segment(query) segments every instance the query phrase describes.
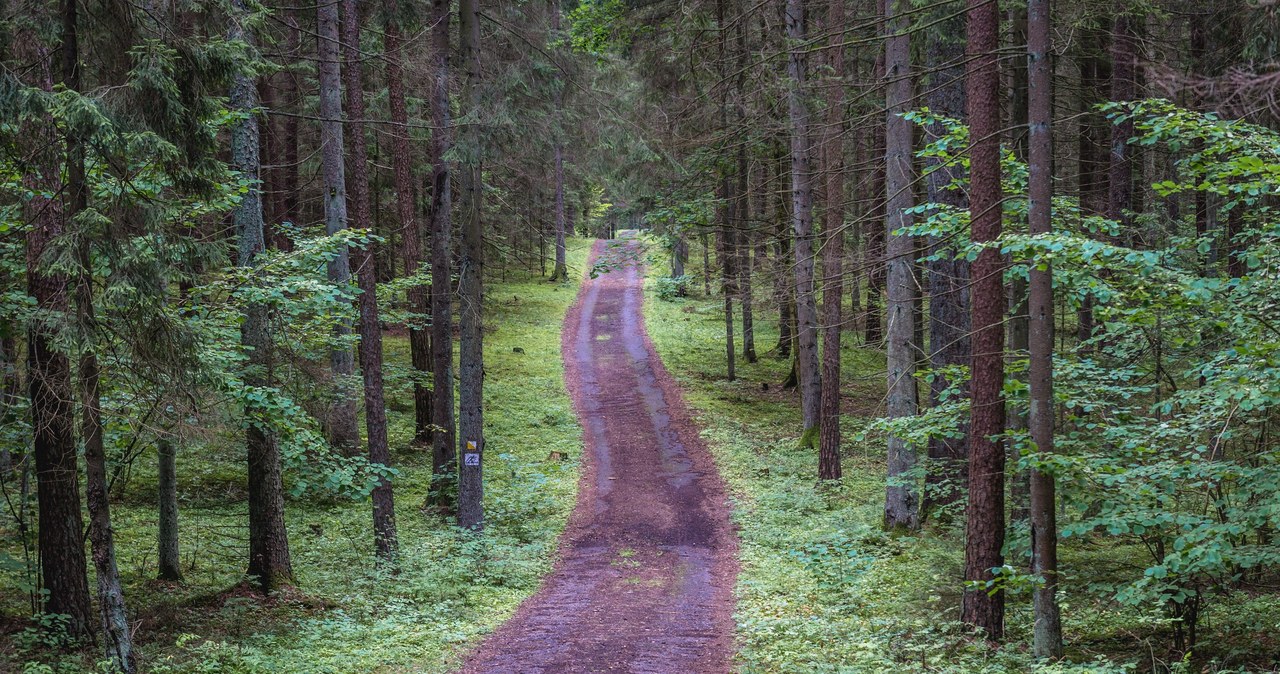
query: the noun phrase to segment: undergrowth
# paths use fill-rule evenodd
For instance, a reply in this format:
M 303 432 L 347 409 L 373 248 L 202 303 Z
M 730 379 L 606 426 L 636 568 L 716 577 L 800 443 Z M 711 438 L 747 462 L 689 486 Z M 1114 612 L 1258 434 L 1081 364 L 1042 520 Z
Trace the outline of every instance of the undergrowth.
M 1112 565 L 1135 551 L 1066 546 L 1063 551 L 1063 576 L 1080 591 L 1063 595 L 1069 658 L 1060 664 L 1036 663 L 1030 655 L 1030 597 L 1024 592 L 1009 596 L 1008 646 L 993 649 L 958 623 L 963 555 L 961 531 L 933 525 L 914 537 L 894 537 L 882 531 L 885 465 L 883 448 L 854 440 L 872 416 L 883 413 L 884 361 L 881 351 L 850 345 L 861 338 L 846 332 L 843 359 L 843 480 L 834 484 L 817 482 L 817 451 L 800 448 L 799 393 L 781 390 L 791 363 L 776 356 L 776 308 L 757 306 L 755 329 L 759 363 L 737 362 L 737 382 L 726 381 L 722 300 L 717 297 L 662 298 L 656 272 L 647 280 L 646 326 L 661 357 L 684 391 L 731 493 L 733 515 L 741 540 L 741 570 L 736 587 L 739 670 L 746 673 L 831 672 L 866 674 L 900 671 L 965 673 L 1066 672 L 1203 671 L 1182 663 L 1162 661 L 1155 619 L 1098 599 L 1085 590 L 1100 554 Z M 1218 613 L 1218 624 L 1241 620 L 1239 602 L 1228 602 Z M 1014 529 L 1010 549 L 1015 564 L 1022 534 Z
M 386 334 L 390 439 L 398 474 L 395 493 L 402 558 L 400 573 L 392 576 L 374 569 L 368 501 L 290 499 L 285 508 L 298 587 L 263 601 L 239 588 L 246 547 L 243 450 L 234 432 L 205 438 L 180 448 L 179 467 L 184 584 L 155 582 L 155 475 L 152 466 L 139 464 L 113 511 L 121 569 L 137 630 L 143 671 L 156 673 L 303 674 L 446 672 L 459 665 L 462 656 L 531 594 L 554 561 L 556 541 L 575 500 L 582 436 L 564 386 L 560 346 L 561 319 L 575 297 L 591 241 L 569 240 L 570 282 L 551 284 L 541 278 L 508 271 L 506 282 L 490 282 L 486 306 L 486 531 L 481 537 L 463 533 L 434 511 L 423 509 L 431 468 L 430 449 L 412 445 L 413 413 L 407 337 Z M 41 632 L 15 619 L 0 640 L 0 672 L 93 672 L 92 656 L 56 655 L 40 641 Z M 0 603 L 0 616 L 29 612 L 19 593 L 6 592 Z M 15 587 L 7 576 L 0 587 Z

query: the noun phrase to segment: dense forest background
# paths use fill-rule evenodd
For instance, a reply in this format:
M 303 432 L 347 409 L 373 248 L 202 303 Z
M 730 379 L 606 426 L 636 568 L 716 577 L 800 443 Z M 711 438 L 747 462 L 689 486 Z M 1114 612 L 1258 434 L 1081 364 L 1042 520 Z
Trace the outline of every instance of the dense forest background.
M 638 229 L 650 275 L 645 313 L 657 349 L 686 390 L 728 484 L 742 543 L 736 639 L 742 671 L 1273 671 L 1280 661 L 1280 457 L 1270 423 L 1280 401 L 1279 280 L 1280 18 L 1272 1 L 808 0 L 360 1 L 283 6 L 251 0 L 4 0 L 0 66 L 0 670 L 19 672 L 306 672 L 447 671 L 539 585 L 574 501 L 582 445 L 559 359 L 561 320 L 581 279 L 615 271 L 589 262 L 587 241 Z

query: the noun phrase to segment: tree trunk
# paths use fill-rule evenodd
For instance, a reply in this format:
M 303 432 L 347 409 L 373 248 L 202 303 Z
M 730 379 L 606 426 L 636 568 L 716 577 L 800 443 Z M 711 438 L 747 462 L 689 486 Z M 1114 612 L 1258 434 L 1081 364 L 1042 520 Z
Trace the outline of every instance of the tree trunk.
M 794 318 L 795 312 L 794 287 L 788 280 L 787 268 L 790 264 L 792 235 L 788 221 L 788 215 L 781 189 L 770 191 L 777 196 L 775 204 L 776 214 L 776 246 L 775 263 L 773 267 L 774 291 L 778 307 L 779 338 L 776 350 L 778 359 L 787 359 L 791 357 L 792 344 L 794 340 Z M 781 182 L 781 165 L 776 174 Z
M 1105 215 L 1108 204 L 1108 190 L 1105 173 L 1108 165 L 1104 139 L 1107 132 L 1093 106 L 1102 100 L 1102 89 L 1111 76 L 1110 69 L 1102 55 L 1104 48 L 1104 36 L 1099 30 L 1087 29 L 1081 33 L 1081 49 L 1084 53 L 1081 62 L 1081 101 L 1082 105 L 1078 151 L 1079 159 L 1079 173 L 1078 182 L 1080 206 L 1083 215 Z M 1077 315 L 1077 338 L 1082 342 L 1092 338 L 1094 330 L 1093 298 L 1090 294 L 1083 301 Z
M 347 193 L 344 158 L 346 152 L 343 125 L 339 14 L 337 2 L 322 2 L 317 7 L 317 48 L 319 93 L 319 109 L 321 120 L 321 156 L 326 233 L 334 235 L 348 228 Z M 326 425 L 327 435 L 332 445 L 343 455 L 353 455 L 358 452 L 360 443 L 354 389 L 354 360 L 351 348 L 345 344 L 351 333 L 350 323 L 344 319 L 338 323 L 333 336 L 338 342 L 330 351 L 330 367 L 334 385 Z M 328 264 L 328 279 L 344 293 L 351 281 L 349 251 L 344 244 Z
M 432 499 L 436 507 L 447 508 L 452 505 L 452 486 L 456 477 L 453 365 L 452 306 L 453 300 L 451 226 L 452 195 L 451 172 L 447 156 L 452 148 L 449 92 L 450 0 L 432 0 L 430 66 L 431 90 L 429 94 L 433 129 L 430 151 L 432 170 L 432 198 L 430 212 L 432 245 L 431 278 L 431 339 L 433 368 L 434 406 L 433 420 L 437 429 L 433 437 L 432 464 L 433 468 Z
M 283 119 L 284 135 L 283 141 L 284 151 L 283 187 L 282 204 L 284 220 L 299 226 L 302 219 L 300 204 L 301 187 L 300 182 L 299 131 L 299 116 L 289 115 Z M 284 21 L 287 27 L 285 47 L 289 53 L 294 53 L 299 49 L 301 42 L 301 32 L 295 10 L 285 12 Z M 303 106 L 303 102 L 296 72 L 288 72 L 285 78 L 287 82 L 285 91 L 282 96 L 295 112 L 300 112 Z M 278 235 L 275 245 L 281 249 L 291 248 L 292 244 L 287 238 Z
M 868 280 L 867 297 L 864 321 L 864 343 L 871 348 L 879 345 L 884 338 L 882 315 L 886 277 L 885 254 L 885 227 L 877 225 L 866 227 L 866 240 L 864 248 L 864 265 L 867 270 Z M 870 192 L 871 213 L 868 222 L 880 223 L 885 221 L 886 195 L 885 183 L 886 172 L 880 165 L 880 158 L 886 156 L 886 134 L 880 128 L 873 128 L 870 132 L 872 148 L 873 165 L 871 169 Z M 873 65 L 873 77 L 877 82 L 885 80 L 885 53 L 882 49 L 876 56 Z M 877 0 L 876 7 L 877 17 L 885 18 L 887 0 Z
M 75 292 L 76 319 L 80 335 L 78 368 L 81 409 L 81 432 L 86 464 L 86 503 L 89 514 L 89 536 L 96 575 L 98 596 L 106 654 L 118 672 L 133 673 L 136 668 L 133 653 L 132 636 L 118 570 L 111 521 L 101 407 L 100 382 L 101 375 L 93 341 L 96 330 L 92 284 L 93 274 L 89 232 L 81 232 L 76 250 L 79 266 Z M 65 195 L 68 202 L 64 213 L 69 224 L 88 208 L 88 187 L 86 183 L 84 143 L 72 130 L 65 137 L 67 157 Z M 65 5 L 63 32 L 63 84 L 70 91 L 77 92 L 81 89 L 79 60 L 77 4 L 68 1 Z
M 1008 127 L 1010 134 L 1009 146 L 1020 160 L 1027 161 L 1028 91 L 1028 72 L 1025 64 L 1015 59 L 1009 62 L 1011 81 L 1011 117 Z M 1007 340 L 1008 357 L 1012 361 L 1025 357 L 1029 347 L 1028 283 L 1019 275 L 1014 275 L 1009 284 L 1009 308 Z M 1009 504 L 1010 518 L 1018 523 L 1029 519 L 1029 474 L 1015 468 L 1009 490 Z M 1009 403 L 1006 412 L 1006 425 L 1012 436 L 1024 435 L 1028 427 L 1028 410 L 1019 403 Z M 1014 6 L 1008 11 L 1013 44 L 1022 45 L 1027 43 L 1027 14 L 1025 6 Z M 1019 460 L 1017 452 L 1011 445 L 1005 448 L 1008 454 L 1007 460 L 1017 464 Z M 1013 376 L 1024 384 L 1027 377 L 1020 373 Z
M 930 365 L 935 371 L 950 366 L 970 366 L 969 265 L 966 259 L 955 259 L 953 246 L 939 237 L 930 237 L 931 253 L 939 258 L 928 261 L 929 305 L 929 339 Z M 933 112 L 956 119 L 963 118 L 965 110 L 964 83 L 964 16 L 955 11 L 960 2 L 956 1 L 937 8 L 941 22 L 929 30 L 926 49 L 927 68 L 930 74 L 927 104 Z M 961 499 L 967 479 L 966 459 L 968 448 L 966 438 L 931 438 L 928 449 L 930 466 L 925 478 L 923 516 L 928 517 L 940 508 L 955 504 Z M 926 181 L 929 202 L 964 208 L 968 205 L 964 191 L 947 189 L 962 173 L 960 167 L 928 159 Z M 953 383 L 946 376 L 935 376 L 930 386 L 930 406 L 940 405 L 942 395 Z M 945 130 L 939 125 L 929 131 L 940 135 Z M 967 434 L 967 423 L 959 431 Z
M 459 452 L 464 456 L 459 471 L 458 500 L 458 525 L 463 528 L 481 530 L 484 524 L 482 463 L 484 448 L 483 421 L 483 336 L 482 332 L 483 268 L 482 177 L 481 164 L 483 139 L 478 124 L 479 111 L 476 103 L 477 89 L 480 83 L 480 36 L 476 0 L 460 0 L 459 11 L 461 51 L 465 74 L 461 109 L 471 120 L 464 128 L 462 143 L 465 157 L 462 191 L 462 246 L 459 275 L 459 294 L 461 299 L 459 380 L 460 394 Z
M 732 178 L 727 175 L 721 175 L 720 202 L 716 209 L 716 217 L 719 223 L 717 256 L 721 267 L 725 333 L 726 377 L 730 382 L 736 379 L 734 315 L 733 314 L 734 282 L 736 275 L 734 268 L 732 250 L 735 245 L 732 224 L 736 219 L 736 197 L 731 189 Z
M 382 337 L 377 302 L 377 271 L 373 244 L 366 244 L 353 254 L 360 292 L 359 301 L 360 368 L 363 382 L 369 463 L 390 467 L 391 461 L 387 432 L 387 418 L 384 400 Z M 358 0 L 342 0 L 347 108 L 353 120 L 363 120 L 365 116 L 360 44 L 362 22 Z M 381 477 L 371 492 L 375 554 L 381 562 L 394 565 L 398 550 L 393 490 L 389 477 Z M 361 122 L 352 122 L 349 147 L 351 198 L 354 229 L 370 230 L 370 215 L 366 141 Z
M 167 581 L 178 582 L 183 579 L 180 561 L 178 501 L 177 496 L 176 448 L 172 440 L 166 437 L 157 439 L 158 461 L 157 471 L 158 475 L 158 578 Z
M 279 449 L 275 436 L 263 411 L 248 403 L 245 408 L 248 473 L 249 557 L 247 573 L 265 595 L 294 582 L 284 516 L 284 498 Z M 233 213 L 238 245 L 237 265 L 250 269 L 264 248 L 264 230 L 261 193 L 254 184 L 260 171 L 258 118 L 252 113 L 258 106 L 256 86 L 248 75 L 238 72 L 233 79 L 229 107 L 245 116 L 232 124 L 231 133 L 232 166 L 252 183 Z M 252 305 L 247 308 L 241 328 L 242 344 L 248 352 L 247 368 L 243 379 L 247 388 L 273 386 L 272 347 L 267 306 Z M 240 23 L 250 16 L 242 0 L 234 0 L 228 39 L 254 46 L 253 35 Z
M 971 388 L 969 500 L 966 515 L 965 581 L 991 581 L 993 568 L 1001 567 L 1005 524 L 1004 497 L 1005 453 L 1001 442 L 994 440 L 1004 429 L 1004 403 L 1002 390 L 1004 377 L 1004 310 L 1003 263 L 997 249 L 985 248 L 972 265 L 972 292 L 973 360 Z M 971 127 L 971 240 L 978 244 L 996 240 L 1001 233 L 1000 131 L 999 76 L 997 57 L 999 30 L 999 8 L 996 0 L 967 0 L 968 61 L 966 79 L 967 112 Z M 964 592 L 962 620 L 983 629 L 990 640 L 1003 638 L 1004 596 L 1002 590 L 991 593 L 981 589 Z
M 914 340 L 916 278 L 914 272 L 915 238 L 898 231 L 912 225 L 907 210 L 914 204 L 911 185 L 913 130 L 910 123 L 900 115 L 908 110 L 912 96 L 910 67 L 909 0 L 889 0 L 886 4 L 886 105 L 885 148 L 887 197 L 885 215 L 887 285 L 886 289 L 887 357 L 887 415 L 891 418 L 911 417 L 917 414 L 916 350 Z M 888 481 L 884 514 L 884 527 L 891 531 L 910 531 L 919 528 L 919 501 L 911 476 L 916 463 L 915 450 L 902 439 L 889 436 L 887 452 Z
M 563 162 L 563 129 L 559 128 L 562 121 L 563 91 L 565 84 L 558 75 L 554 84 L 555 88 L 553 97 L 554 111 L 553 126 L 554 142 L 554 170 L 555 192 L 554 200 L 555 250 L 555 263 L 550 281 L 567 281 L 566 242 L 566 231 L 567 217 L 565 199 L 565 182 Z M 551 28 L 554 39 L 560 40 L 561 18 L 561 5 L 559 0 L 550 0 Z
M 841 347 L 841 314 L 843 297 L 844 181 L 843 143 L 844 123 L 844 54 L 843 37 L 833 32 L 826 52 L 828 69 L 833 80 L 826 88 L 827 117 L 823 141 L 824 175 L 826 182 L 826 203 L 824 211 L 822 270 L 822 366 L 820 404 L 819 465 L 819 479 L 840 479 L 843 475 L 840 461 Z M 830 0 L 825 29 L 838 32 L 845 24 L 844 0 Z
M 386 70 L 389 109 L 393 128 L 393 174 L 397 211 L 401 234 L 401 254 L 406 276 L 412 277 L 422 272 L 423 249 L 420 226 L 415 216 L 415 199 L 410 132 L 404 86 L 402 30 L 400 24 L 398 0 L 386 0 L 385 50 L 387 55 Z M 409 336 L 412 366 L 414 370 L 415 443 L 431 442 L 434 407 L 433 390 L 423 381 L 432 370 L 431 341 L 426 322 L 431 311 L 426 284 L 415 282 L 407 292 L 409 309 L 415 317 L 409 322 Z
M 806 38 L 804 0 L 787 0 L 785 14 L 787 36 L 790 43 L 788 64 L 789 82 L 788 96 L 791 131 L 792 222 L 794 233 L 797 341 L 798 372 L 803 422 L 802 445 L 812 446 L 816 443 L 820 417 L 820 385 L 817 346 L 817 312 L 815 303 L 812 203 L 812 182 L 806 60 L 802 45 Z
M 1030 0 L 1028 4 L 1029 138 L 1029 232 L 1033 235 L 1052 233 L 1051 211 L 1053 168 L 1052 125 L 1053 105 L 1050 23 L 1050 0 Z M 1054 476 L 1034 468 L 1030 472 L 1030 511 L 1032 538 L 1032 574 L 1044 580 L 1033 592 L 1034 609 L 1033 652 L 1037 658 L 1060 658 L 1063 653 L 1061 617 L 1056 597 L 1058 587 L 1056 503 Z M 1045 458 L 1054 451 L 1053 351 L 1054 313 L 1051 268 L 1031 268 L 1029 282 L 1030 433 L 1038 454 Z
M 1134 134 L 1134 124 L 1130 118 L 1110 126 L 1110 155 L 1107 190 L 1107 217 L 1120 224 L 1120 232 L 1125 233 L 1131 231 L 1131 210 L 1133 206 L 1133 162 L 1129 140 Z M 1118 102 L 1132 101 L 1136 98 L 1137 38 L 1133 17 L 1121 12 L 1114 19 L 1112 34 L 1112 50 L 1111 100 Z
M 44 612 L 68 616 L 67 633 L 75 639 L 90 636 L 91 613 L 84 551 L 76 443 L 73 430 L 74 417 L 70 359 L 56 345 L 60 328 L 59 320 L 35 320 L 28 323 L 27 370 L 32 430 L 32 451 L 36 471 L 38 518 L 38 544 Z M 23 176 L 23 183 L 34 195 L 27 203 L 26 221 L 31 223 L 26 239 L 28 292 L 37 309 L 53 317 L 67 314 L 68 279 L 60 272 L 46 270 L 46 254 L 66 232 L 67 218 L 63 202 L 42 195 L 62 193 L 61 165 L 52 119 L 25 127 L 39 153 L 34 164 L 37 173 Z M 52 91 L 52 54 L 40 45 L 30 55 L 39 65 L 41 89 Z M 67 2 L 64 16 L 74 27 L 76 3 Z M 78 50 L 72 47 L 72 59 Z

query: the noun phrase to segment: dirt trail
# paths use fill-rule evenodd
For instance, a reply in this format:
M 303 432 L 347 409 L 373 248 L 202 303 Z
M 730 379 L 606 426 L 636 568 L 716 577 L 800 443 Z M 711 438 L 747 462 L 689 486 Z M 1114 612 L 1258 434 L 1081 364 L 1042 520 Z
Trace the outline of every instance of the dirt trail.
M 558 672 L 716 673 L 730 670 L 733 648 L 732 589 L 737 570 L 736 539 L 730 525 L 723 486 L 678 392 L 651 345 L 641 317 L 642 278 L 634 265 L 623 262 L 624 267 L 585 282 L 576 303 L 566 317 L 562 345 L 568 386 L 585 432 L 586 454 L 579 499 L 561 543 L 562 559 L 543 587 L 474 653 L 462 671 L 468 674 L 503 672 L 526 674 Z M 598 242 L 592 260 L 626 261 L 634 243 Z

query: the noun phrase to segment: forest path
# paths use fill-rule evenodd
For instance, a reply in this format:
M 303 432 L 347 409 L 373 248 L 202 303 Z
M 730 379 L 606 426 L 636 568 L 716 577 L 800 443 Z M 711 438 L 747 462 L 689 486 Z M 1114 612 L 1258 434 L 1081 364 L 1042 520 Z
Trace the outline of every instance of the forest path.
M 737 540 L 730 523 L 723 485 L 676 386 L 658 358 L 642 322 L 643 277 L 638 268 L 638 244 L 622 240 L 596 243 L 591 264 L 604 263 L 613 271 L 585 281 L 575 304 L 566 316 L 562 344 L 567 383 L 585 434 L 586 453 L 579 499 L 561 541 L 561 561 L 539 590 L 470 657 L 463 673 L 503 672 L 526 674 L 559 672 L 714 673 L 730 671 L 733 652 L 733 586 L 737 571 Z

